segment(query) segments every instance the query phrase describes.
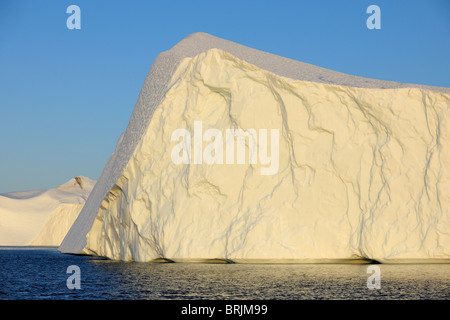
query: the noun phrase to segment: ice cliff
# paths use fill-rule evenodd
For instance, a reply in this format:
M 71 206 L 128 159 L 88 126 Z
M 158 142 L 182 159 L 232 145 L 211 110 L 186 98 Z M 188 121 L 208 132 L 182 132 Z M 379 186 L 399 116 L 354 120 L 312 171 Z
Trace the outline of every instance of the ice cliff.
M 353 259 L 372 259 L 383 262 L 450 262 L 450 89 L 382 81 L 351 76 L 252 49 L 199 32 L 184 39 L 172 49 L 159 55 L 150 70 L 128 125 L 82 211 L 59 248 L 61 252 L 95 254 L 121 260 L 148 261 L 162 258 L 177 261 L 202 261 L 210 259 L 226 259 L 238 262 L 275 262 L 346 261 Z M 228 130 L 241 130 L 248 134 L 243 141 L 245 157 L 239 162 L 238 147 L 225 142 Z M 276 164 L 268 174 L 262 174 L 272 163 L 267 162 L 269 155 Z M 174 161 L 174 148 L 182 153 L 180 161 Z M 228 159 L 229 150 L 235 151 Z M 184 136 L 173 133 L 185 132 Z
M 53 189 L 0 194 L 0 245 L 5 246 L 22 246 L 26 245 L 37 246 L 59 246 L 70 228 L 80 212 L 96 181 L 85 177 L 80 176 L 74 178 L 59 186 Z

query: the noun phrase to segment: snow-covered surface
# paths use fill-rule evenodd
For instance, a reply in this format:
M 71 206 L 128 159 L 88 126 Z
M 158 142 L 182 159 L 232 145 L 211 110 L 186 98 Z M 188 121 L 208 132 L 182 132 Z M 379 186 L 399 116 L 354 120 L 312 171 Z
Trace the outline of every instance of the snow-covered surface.
M 93 253 L 116 259 L 144 261 L 161 258 L 183 261 L 210 259 L 231 259 L 235 261 L 319 261 L 365 258 L 388 262 L 413 261 L 447 261 L 450 257 L 450 133 L 449 129 L 450 89 L 397 83 L 350 76 L 252 49 L 202 33 L 197 33 L 186 38 L 170 50 L 159 54 L 146 79 L 128 126 L 79 216 L 58 249 L 68 253 Z M 171 161 L 172 131 L 179 128 L 192 129 L 193 123 L 200 120 L 205 128 L 279 129 L 279 171 L 275 175 L 261 176 L 258 164 L 214 165 L 176 165 Z
M 0 194 L 0 245 L 5 246 L 22 246 L 26 245 L 37 246 L 59 246 L 67 232 L 80 212 L 96 181 L 85 177 L 76 177 L 58 187 L 47 190 L 41 190 Z

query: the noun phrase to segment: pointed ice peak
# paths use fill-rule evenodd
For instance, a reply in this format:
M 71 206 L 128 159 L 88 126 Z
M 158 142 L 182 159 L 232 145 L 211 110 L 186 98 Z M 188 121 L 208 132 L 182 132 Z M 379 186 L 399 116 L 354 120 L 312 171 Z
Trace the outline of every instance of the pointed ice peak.
M 390 89 L 396 88 L 415 87 L 439 92 L 450 93 L 450 88 L 404 83 L 360 77 L 355 75 L 351 75 L 327 69 L 321 67 L 252 48 L 202 32 L 195 32 L 185 37 L 172 48 L 161 54 L 173 56 L 178 58 L 193 57 L 214 48 L 220 49 L 228 52 L 240 59 L 248 62 L 260 68 L 271 72 L 280 76 L 298 80 L 348 86 L 352 87 L 367 88 Z
M 96 181 L 87 177 L 83 176 L 77 176 L 73 178 L 72 178 L 63 184 L 57 187 L 58 189 L 62 189 L 71 188 L 75 187 L 83 190 L 87 188 L 89 189 L 94 185 Z

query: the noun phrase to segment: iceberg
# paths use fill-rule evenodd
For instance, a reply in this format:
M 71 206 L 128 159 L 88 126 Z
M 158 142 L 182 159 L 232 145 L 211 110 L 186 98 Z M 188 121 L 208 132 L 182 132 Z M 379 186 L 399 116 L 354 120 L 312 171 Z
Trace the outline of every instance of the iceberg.
M 59 246 L 83 207 L 96 181 L 83 176 L 78 176 L 55 188 L 47 190 L 40 190 L 0 194 L 0 246 Z
M 450 262 L 450 88 L 435 87 L 370 79 L 348 75 L 253 49 L 203 33 L 195 33 L 185 38 L 171 49 L 159 55 L 150 69 L 127 127 L 79 215 L 58 249 L 65 253 L 97 255 L 124 261 L 149 261 L 300 262 L 345 262 L 374 260 L 384 263 L 419 262 Z

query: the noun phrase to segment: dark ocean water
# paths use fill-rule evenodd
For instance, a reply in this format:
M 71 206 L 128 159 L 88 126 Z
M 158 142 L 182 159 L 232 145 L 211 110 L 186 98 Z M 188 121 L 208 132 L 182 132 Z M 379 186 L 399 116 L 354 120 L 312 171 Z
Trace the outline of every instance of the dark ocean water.
M 446 300 L 450 299 L 450 264 L 438 264 L 378 265 L 381 272 L 381 289 L 368 290 L 367 279 L 371 274 L 367 273 L 368 265 L 338 264 L 219 264 L 119 262 L 92 257 L 61 254 L 54 248 L 30 248 L 0 247 L 0 299 L 12 300 L 21 299 L 29 300 L 56 299 L 61 300 L 126 299 L 154 299 L 163 300 L 172 299 L 245 300 L 270 299 L 283 300 L 342 299 L 346 300 L 363 299 L 431 299 Z M 67 268 L 74 264 L 80 268 L 80 289 L 68 289 L 66 280 L 73 275 L 67 273 Z

